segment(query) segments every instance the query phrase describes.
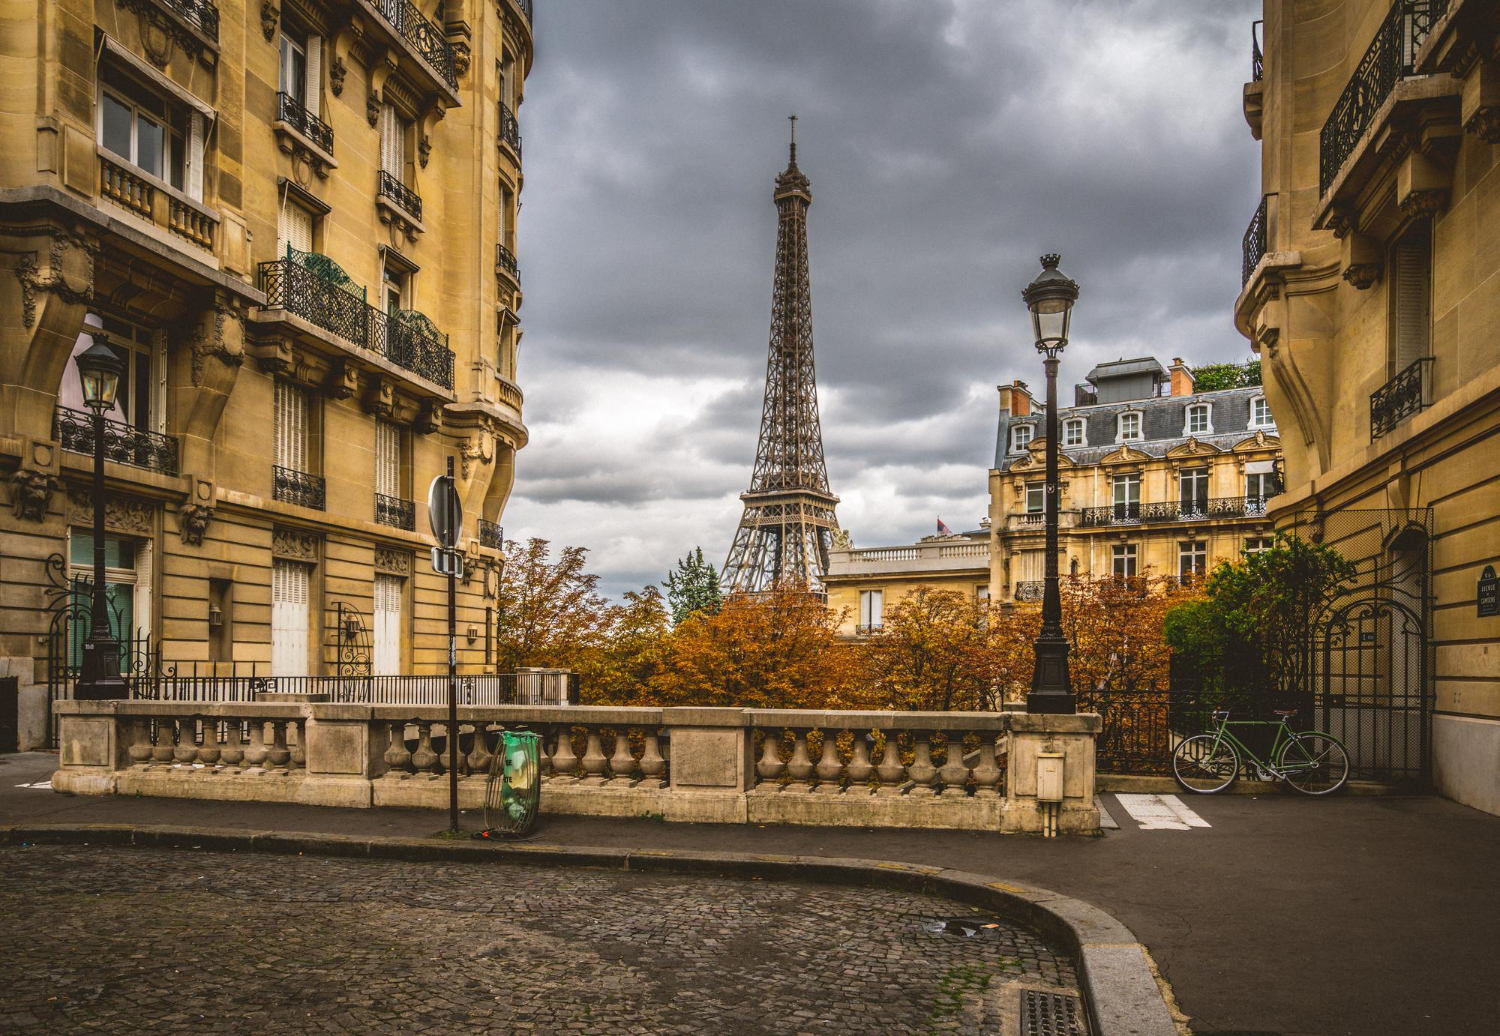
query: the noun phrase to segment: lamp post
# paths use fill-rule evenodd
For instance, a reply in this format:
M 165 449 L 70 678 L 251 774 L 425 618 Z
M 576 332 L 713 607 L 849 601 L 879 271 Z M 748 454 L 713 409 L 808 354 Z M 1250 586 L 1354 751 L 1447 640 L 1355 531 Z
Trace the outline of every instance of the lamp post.
M 73 696 L 81 700 L 121 699 L 127 696 L 127 685 L 121 676 L 120 647 L 110 623 L 105 578 L 105 496 L 104 463 L 105 413 L 114 407 L 124 363 L 109 346 L 103 331 L 92 331 L 92 345 L 76 358 L 85 403 L 92 412 L 93 450 L 93 594 L 90 632 L 82 647 L 80 674 Z
M 1027 712 L 1048 714 L 1073 713 L 1077 710 L 1068 667 L 1069 645 L 1061 626 L 1061 610 L 1057 560 L 1059 498 L 1057 396 L 1056 381 L 1060 355 L 1067 344 L 1071 310 L 1079 295 L 1078 285 L 1058 270 L 1059 254 L 1041 256 L 1043 270 L 1022 293 L 1031 315 L 1037 350 L 1043 355 L 1047 386 L 1045 514 L 1046 549 L 1042 628 L 1035 642 L 1035 662 L 1031 689 L 1027 699 Z

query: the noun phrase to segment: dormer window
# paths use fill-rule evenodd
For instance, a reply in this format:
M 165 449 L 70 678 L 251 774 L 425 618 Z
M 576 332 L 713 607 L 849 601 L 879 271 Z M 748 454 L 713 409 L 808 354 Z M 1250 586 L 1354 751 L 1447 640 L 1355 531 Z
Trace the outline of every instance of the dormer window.
M 1117 420 L 1117 442 L 1123 442 L 1136 441 L 1142 439 L 1142 415 L 1139 411 L 1121 413 Z
M 1035 429 L 1032 424 L 1015 425 L 1011 433 L 1011 452 L 1020 453 L 1025 451 L 1034 437 Z
M 1080 447 L 1085 444 L 1085 420 L 1074 418 L 1064 422 L 1062 432 L 1062 447 L 1067 448 Z
M 1274 421 L 1266 398 L 1262 395 L 1257 395 L 1250 400 L 1250 413 L 1249 428 L 1259 428 L 1274 427 Z
M 1211 410 L 1210 404 L 1192 404 L 1187 407 L 1183 435 L 1197 435 L 1208 434 L 1212 433 Z

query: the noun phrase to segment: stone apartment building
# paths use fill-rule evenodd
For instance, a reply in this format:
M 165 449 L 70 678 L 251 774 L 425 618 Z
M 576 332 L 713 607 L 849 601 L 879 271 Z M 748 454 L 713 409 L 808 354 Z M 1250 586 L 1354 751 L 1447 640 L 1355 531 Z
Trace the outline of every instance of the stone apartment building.
M 1169 370 L 1150 357 L 1099 364 L 1087 376 L 1088 386 L 1078 386 L 1075 406 L 1059 409 L 1060 458 L 1059 571 L 1062 575 L 1196 577 L 1216 563 L 1268 545 L 1272 533 L 1266 510 L 1280 454 L 1277 427 L 1266 397 L 1258 385 L 1196 393 L 1193 372 L 1178 358 Z M 992 549 L 989 585 L 990 598 L 1001 603 L 1040 601 L 1045 567 L 1045 412 L 1020 381 L 1001 387 L 995 464 L 989 476 Z
M 91 572 L 92 436 L 72 358 L 102 334 L 127 366 L 106 436 L 109 578 L 114 626 L 131 640 L 134 665 L 149 651 L 165 666 L 283 675 L 326 674 L 352 664 L 371 674 L 439 672 L 446 664 L 446 583 L 430 571 L 425 494 L 429 481 L 455 461 L 470 571 L 459 594 L 460 666 L 471 673 L 488 663 L 501 549 L 499 522 L 512 484 L 514 455 L 527 441 L 516 374 L 521 296 L 514 229 L 522 172 L 517 113 L 533 53 L 531 0 L 12 0 L 0 20 L 0 186 L 0 475 L 9 496 L 0 529 L 0 674 L 20 679 L 22 744 L 40 741 L 48 705 L 77 649 L 77 580 Z
M 921 587 L 958 591 L 981 602 L 989 600 L 990 535 L 987 527 L 963 533 L 928 536 L 913 544 L 865 548 L 837 542 L 830 552 L 829 568 L 824 578 L 828 608 L 842 617 L 840 634 L 845 637 L 862 637 L 881 631 L 886 613 L 909 593 Z
M 1283 433 L 1287 491 L 1273 502 L 1274 521 L 1336 546 L 1363 566 L 1367 578 L 1343 618 L 1359 628 L 1360 650 L 1332 658 L 1321 694 L 1370 717 L 1365 748 L 1405 760 L 1406 769 L 1461 802 L 1500 814 L 1500 609 L 1495 608 L 1495 569 L 1500 566 L 1500 343 L 1500 5 L 1487 0 L 1266 0 L 1243 99 L 1251 134 L 1261 142 L 1262 199 L 1245 235 L 1244 288 L 1234 306 L 1234 323 L 1264 360 L 1266 391 Z

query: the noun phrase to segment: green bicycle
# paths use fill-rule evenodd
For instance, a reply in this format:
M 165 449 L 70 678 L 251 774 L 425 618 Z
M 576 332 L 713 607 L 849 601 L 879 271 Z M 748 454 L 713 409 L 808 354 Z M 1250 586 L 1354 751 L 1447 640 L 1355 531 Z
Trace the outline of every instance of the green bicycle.
M 1229 710 L 1216 710 L 1211 714 L 1218 725 L 1215 731 L 1186 738 L 1177 746 L 1172 758 L 1174 777 L 1185 790 L 1201 794 L 1222 792 L 1238 779 L 1245 759 L 1254 767 L 1255 776 L 1260 780 L 1280 779 L 1303 794 L 1324 795 L 1337 791 L 1346 783 L 1350 767 L 1347 751 L 1338 739 L 1324 732 L 1296 732 L 1287 725 L 1296 710 L 1275 710 L 1275 721 L 1229 721 Z M 1232 726 L 1275 726 L 1277 730 L 1266 762 L 1228 729 Z

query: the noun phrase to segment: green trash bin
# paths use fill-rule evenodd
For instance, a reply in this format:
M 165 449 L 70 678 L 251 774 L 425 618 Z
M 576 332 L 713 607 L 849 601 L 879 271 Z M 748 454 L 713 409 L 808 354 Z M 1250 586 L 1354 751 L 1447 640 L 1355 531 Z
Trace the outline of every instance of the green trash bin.
M 539 758 L 540 734 L 521 731 L 504 731 L 497 751 L 491 762 L 484 804 L 484 821 L 488 831 L 499 836 L 515 836 L 527 834 L 535 823 L 540 803 L 540 771 Z

